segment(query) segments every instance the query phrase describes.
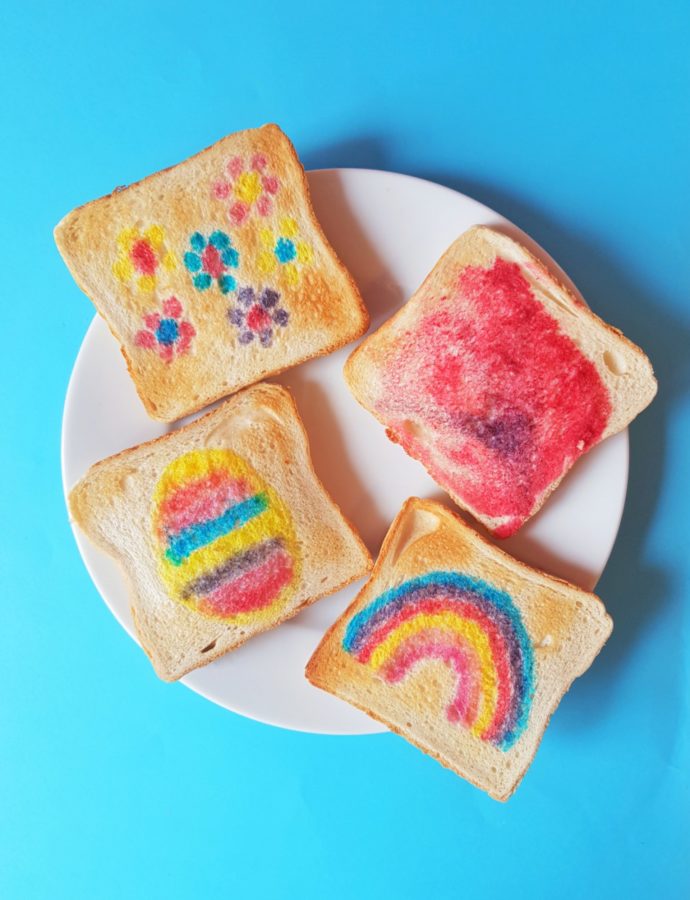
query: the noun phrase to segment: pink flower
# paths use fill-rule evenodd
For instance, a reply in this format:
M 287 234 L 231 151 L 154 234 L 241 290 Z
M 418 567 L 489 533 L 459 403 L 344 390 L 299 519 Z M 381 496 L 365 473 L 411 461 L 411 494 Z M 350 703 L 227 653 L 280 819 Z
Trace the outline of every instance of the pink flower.
M 226 165 L 226 177 L 217 180 L 213 186 L 213 194 L 218 199 L 230 201 L 228 211 L 231 222 L 236 225 L 242 224 L 249 216 L 253 208 L 261 218 L 267 216 L 273 211 L 273 199 L 279 189 L 279 179 L 268 170 L 268 162 L 264 154 L 256 153 L 251 157 L 248 166 L 242 157 L 233 157 Z
M 172 296 L 163 302 L 161 312 L 147 313 L 142 317 L 145 328 L 138 331 L 134 342 L 137 347 L 150 350 L 156 350 L 161 358 L 168 363 L 172 361 L 175 355 L 184 355 L 189 349 L 196 332 L 190 321 L 182 319 L 183 309 L 181 303 L 176 297 Z

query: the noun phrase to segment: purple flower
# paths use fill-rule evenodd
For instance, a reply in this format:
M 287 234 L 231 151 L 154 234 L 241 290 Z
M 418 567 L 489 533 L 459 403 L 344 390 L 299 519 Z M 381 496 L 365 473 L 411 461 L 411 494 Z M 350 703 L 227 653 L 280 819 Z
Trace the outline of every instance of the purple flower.
M 281 328 L 287 327 L 289 320 L 289 312 L 279 305 L 280 301 L 280 295 L 275 289 L 265 288 L 258 294 L 253 287 L 249 286 L 240 287 L 237 293 L 238 305 L 228 308 L 228 318 L 231 325 L 238 329 L 239 333 L 238 340 L 241 345 L 248 345 L 257 337 L 263 347 L 271 346 L 276 325 Z

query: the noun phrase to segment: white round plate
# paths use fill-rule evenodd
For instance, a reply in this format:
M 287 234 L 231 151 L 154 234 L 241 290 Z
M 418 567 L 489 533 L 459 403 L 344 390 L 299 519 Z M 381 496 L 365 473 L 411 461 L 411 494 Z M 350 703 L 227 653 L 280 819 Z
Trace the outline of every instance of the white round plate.
M 574 289 L 565 275 L 534 242 L 498 214 L 462 194 L 430 182 L 398 174 L 371 170 L 335 169 L 308 173 L 313 203 L 327 237 L 359 285 L 371 315 L 373 330 L 397 310 L 419 285 L 444 250 L 464 230 L 475 224 L 493 225 L 520 239 L 563 281 Z M 291 388 L 309 433 L 315 469 L 346 516 L 356 525 L 374 557 L 388 526 L 406 498 L 412 495 L 450 501 L 420 466 L 386 438 L 383 428 L 350 395 L 341 374 L 350 346 L 323 358 L 308 362 L 275 379 Z M 266 723 L 316 733 L 361 734 L 386 730 L 357 710 L 310 685 L 303 676 L 304 665 L 327 627 L 340 615 L 361 586 L 361 581 L 315 604 L 291 620 L 183 679 L 188 687 L 225 708 Z M 604 442 L 580 460 L 540 513 L 512 538 L 500 545 L 525 561 L 591 590 L 604 568 L 616 536 L 625 499 L 628 470 L 627 431 Z M 176 428 L 149 420 L 127 373 L 123 357 L 102 319 L 95 317 L 88 330 L 76 360 L 66 396 L 62 438 L 63 485 L 67 492 L 93 462 Z M 121 625 L 136 641 L 125 586 L 117 565 L 75 531 L 75 539 L 94 584 Z

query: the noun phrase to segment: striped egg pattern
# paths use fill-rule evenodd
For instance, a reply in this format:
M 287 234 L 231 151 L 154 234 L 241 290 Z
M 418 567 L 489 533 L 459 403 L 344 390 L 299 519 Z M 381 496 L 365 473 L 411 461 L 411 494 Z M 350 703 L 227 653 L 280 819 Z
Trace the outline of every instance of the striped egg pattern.
M 154 541 L 158 549 L 160 576 L 173 599 L 203 615 L 240 624 L 270 619 L 291 597 L 299 580 L 300 560 L 291 513 L 279 496 L 243 458 L 228 450 L 212 449 L 192 451 L 170 462 L 160 478 L 154 491 L 152 526 Z

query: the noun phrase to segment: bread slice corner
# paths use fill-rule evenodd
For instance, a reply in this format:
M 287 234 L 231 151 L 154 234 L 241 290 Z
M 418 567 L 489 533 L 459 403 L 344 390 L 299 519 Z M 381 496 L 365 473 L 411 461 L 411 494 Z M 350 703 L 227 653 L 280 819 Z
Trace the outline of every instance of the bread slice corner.
M 262 384 L 246 389 L 207 414 L 180 429 L 96 463 L 70 492 L 68 501 L 71 518 L 95 545 L 116 559 L 127 582 L 135 628 L 141 644 L 162 680 L 172 681 L 240 646 L 252 637 L 294 616 L 299 610 L 366 574 L 372 568 L 369 553 L 355 530 L 323 487 L 313 468 L 306 434 L 290 391 L 278 385 Z
M 150 417 L 169 423 L 240 389 L 309 359 L 329 353 L 363 335 L 370 319 L 356 284 L 326 238 L 313 210 L 306 175 L 290 140 L 276 124 L 233 133 L 186 160 L 73 210 L 54 229 L 55 242 L 78 286 L 90 298 L 118 342 L 139 395 Z
M 574 679 L 586 672 L 612 631 L 612 622 L 598 597 L 517 561 L 485 539 L 440 503 L 414 498 L 407 500 L 388 532 L 370 578 L 347 611 L 331 626 L 306 666 L 306 676 L 312 684 L 356 706 L 494 798 L 503 802 L 512 795 L 531 763 L 550 718 Z
M 523 246 L 497 229 L 475 225 L 452 243 L 408 303 L 350 353 L 343 374 L 355 398 L 385 426 L 389 437 L 422 463 L 437 483 L 497 537 L 508 537 L 536 513 L 579 457 L 601 441 L 625 428 L 654 398 L 657 388 L 651 364 L 642 350 L 601 319 L 567 289 Z

